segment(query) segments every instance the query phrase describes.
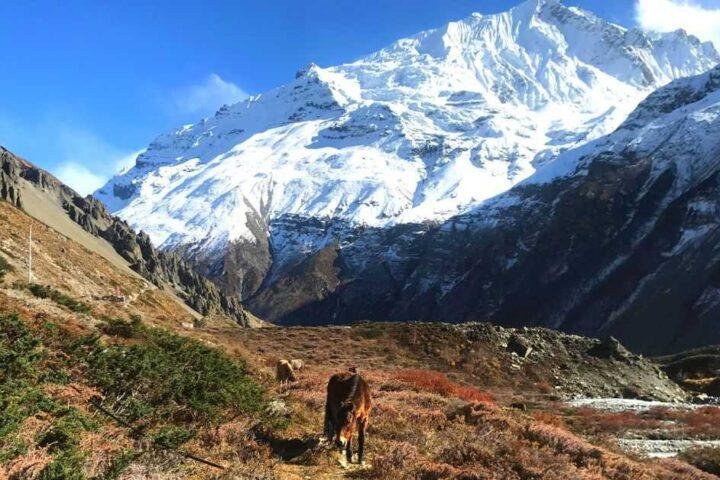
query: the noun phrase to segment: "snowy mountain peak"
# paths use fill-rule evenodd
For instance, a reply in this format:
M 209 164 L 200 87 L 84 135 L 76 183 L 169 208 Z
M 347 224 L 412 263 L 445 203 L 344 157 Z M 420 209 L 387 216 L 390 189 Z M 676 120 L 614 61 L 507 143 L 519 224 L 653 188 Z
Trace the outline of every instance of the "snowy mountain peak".
M 95 194 L 115 212 L 167 248 L 189 245 L 196 252 L 220 252 L 228 242 L 243 240 L 254 242 L 284 216 L 344 221 L 356 225 L 384 226 L 392 224 L 446 219 L 506 190 L 533 173 L 537 167 L 566 150 L 613 131 L 649 92 L 674 79 L 702 72 L 720 62 L 720 57 L 713 47 L 681 32 L 657 35 L 617 26 L 579 8 L 569 8 L 554 0 L 529 0 L 502 14 L 473 16 L 401 40 L 355 62 L 325 69 L 312 64 L 299 71 L 290 83 L 219 110 L 214 116 L 158 137 L 138 159 L 134 168 L 112 179 Z
M 540 14 L 548 8 L 558 7 L 565 8 L 558 0 L 527 0 L 512 8 L 511 8 L 509 12 L 522 16 L 528 19 L 532 17 Z

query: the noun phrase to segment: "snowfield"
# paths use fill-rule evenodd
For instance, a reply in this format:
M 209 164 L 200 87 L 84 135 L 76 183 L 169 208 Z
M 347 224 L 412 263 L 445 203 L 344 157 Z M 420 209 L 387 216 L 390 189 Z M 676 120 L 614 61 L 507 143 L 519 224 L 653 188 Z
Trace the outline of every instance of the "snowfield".
M 166 249 L 187 245 L 206 252 L 220 252 L 233 240 L 257 241 L 270 235 L 274 221 L 285 216 L 333 220 L 374 227 L 447 219 L 511 188 L 540 169 L 535 181 L 572 171 L 580 155 L 563 157 L 563 163 L 552 162 L 562 152 L 580 146 L 615 130 L 650 92 L 672 80 L 706 71 L 720 61 L 714 46 L 681 32 L 658 35 L 622 28 L 577 8 L 568 8 L 553 0 L 530 0 L 500 15 L 476 15 L 405 39 L 353 63 L 327 68 L 310 65 L 288 84 L 219 110 L 214 116 L 158 137 L 137 159 L 134 168 L 116 176 L 94 194 L 117 214 Z M 258 218 L 264 232 L 250 226 Z M 717 111 L 707 110 L 702 115 L 715 116 Z M 288 236 L 275 232 L 274 239 Z

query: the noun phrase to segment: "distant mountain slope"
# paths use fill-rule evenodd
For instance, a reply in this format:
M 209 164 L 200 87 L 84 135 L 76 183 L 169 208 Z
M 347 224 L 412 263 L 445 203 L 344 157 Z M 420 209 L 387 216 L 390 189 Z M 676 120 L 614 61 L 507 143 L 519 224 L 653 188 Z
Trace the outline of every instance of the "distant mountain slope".
M 109 214 L 103 205 L 92 197 L 83 198 L 50 174 L 15 156 L 0 146 L 0 200 L 7 201 L 110 261 L 116 266 L 129 271 L 133 271 L 160 287 L 173 291 L 188 305 L 201 314 L 206 314 L 218 310 L 234 319 L 241 324 L 247 324 L 249 320 L 240 303 L 219 291 L 217 287 L 194 271 L 190 266 L 176 255 L 156 250 L 148 236 L 142 233 L 137 234 L 123 221 Z
M 254 297 L 250 304 L 255 310 L 281 322 L 348 321 L 363 319 L 432 319 L 456 322 L 483 319 L 507 325 L 542 325 L 569 331 L 618 336 L 633 347 L 646 352 L 664 352 L 720 342 L 717 320 L 720 310 L 720 66 L 700 76 L 678 80 L 650 95 L 616 132 L 563 155 L 511 190 L 464 215 L 455 216 L 437 227 L 407 226 L 369 231 L 356 240 L 329 250 L 331 255 L 315 255 L 275 283 L 280 287 Z M 314 285 L 333 285 L 328 289 L 298 296 Z M 294 285 L 293 296 L 286 300 L 282 294 L 284 285 Z M 373 261 L 355 262 L 360 250 Z
M 110 180 L 95 196 L 134 227 L 144 231 L 164 249 L 178 249 L 229 291 L 245 298 L 262 293 L 306 255 L 365 229 L 385 228 L 393 225 L 443 221 L 511 188 L 567 149 L 574 148 L 614 130 L 649 92 L 674 79 L 706 71 L 720 61 L 714 47 L 680 31 L 670 34 L 652 35 L 611 24 L 588 12 L 564 6 L 553 0 L 529 0 L 501 15 L 476 15 L 402 40 L 357 62 L 330 68 L 308 67 L 287 85 L 219 110 L 213 117 L 158 137 L 130 170 Z M 317 224 L 334 224 L 320 229 L 330 236 L 317 236 Z M 370 261 L 361 252 L 353 263 Z

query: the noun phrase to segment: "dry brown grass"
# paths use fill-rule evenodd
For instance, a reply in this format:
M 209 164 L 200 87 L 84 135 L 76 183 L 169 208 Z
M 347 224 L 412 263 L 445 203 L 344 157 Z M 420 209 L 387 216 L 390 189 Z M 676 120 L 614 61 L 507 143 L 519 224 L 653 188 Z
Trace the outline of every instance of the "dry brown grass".
M 35 478 L 52 460 L 52 455 L 48 452 L 48 448 L 30 448 L 24 455 L 12 460 L 0 470 L 0 478 L 4 477 L 10 479 L 16 479 Z
M 61 325 L 69 337 L 96 332 L 101 315 L 118 316 L 141 315 L 144 322 L 198 338 L 246 361 L 254 377 L 268 389 L 270 397 L 285 411 L 290 423 L 285 430 L 259 432 L 248 418 L 235 418 L 212 427 L 201 427 L 183 449 L 226 466 L 222 471 L 164 452 L 151 449 L 130 432 L 88 408 L 87 401 L 98 393 L 83 383 L 74 370 L 71 385 L 52 385 L 45 393 L 93 417 L 100 424 L 97 430 L 83 433 L 78 448 L 91 453 L 84 462 L 88 475 L 107 469 L 123 448 L 140 453 L 120 478 L 315 479 L 365 478 L 392 479 L 480 479 L 525 480 L 531 479 L 706 480 L 713 478 L 679 461 L 642 462 L 609 450 L 569 432 L 564 419 L 553 412 L 525 413 L 505 408 L 492 398 L 502 398 L 496 391 L 553 394 L 553 386 L 546 381 L 544 365 L 528 366 L 519 371 L 510 371 L 496 352 L 458 344 L 451 330 L 417 325 L 363 325 L 351 327 L 240 330 L 217 318 L 201 329 L 186 329 L 181 325 L 192 318 L 177 302 L 160 290 L 148 288 L 146 282 L 121 271 L 62 236 L 37 224 L 35 228 L 39 280 L 91 304 L 93 315 L 79 315 L 11 287 L 13 276 L 0 289 L 0 311 L 15 311 L 39 329 L 46 321 Z M 357 365 L 372 389 L 373 401 L 367 444 L 368 467 L 344 470 L 338 466 L 336 451 L 317 444 L 322 428 L 326 381 L 330 375 L 351 365 Z M 0 205 L 0 212 L 7 216 L 9 228 L 0 231 L 0 251 L 21 272 L 23 259 L 7 253 L 22 251 L 26 234 L 17 225 L 27 225 L 27 219 L 14 209 Z M 31 448 L 1 468 L 0 474 L 17 478 L 34 478 L 53 457 L 44 448 Z M 277 358 L 302 358 L 307 366 L 295 383 L 282 386 L 275 384 L 273 368 Z M 682 419 L 689 428 L 709 432 L 717 418 L 717 411 L 698 411 Z M 47 427 L 49 419 L 40 415 L 29 418 L 23 426 L 24 439 L 30 444 L 40 430 Z M 92 299 L 112 291 L 116 283 L 133 299 L 127 307 Z M 655 420 L 620 417 L 594 419 L 615 430 Z
M 355 343 L 327 365 L 311 362 L 297 382 L 283 386 L 275 385 L 268 362 L 279 353 L 270 348 L 273 333 L 283 332 L 275 329 L 266 332 L 254 351 L 237 343 L 227 350 L 248 360 L 258 377 L 287 408 L 290 424 L 286 430 L 272 433 L 272 438 L 257 438 L 250 422 L 241 418 L 197 432 L 197 436 L 183 447 L 189 451 L 228 467 L 222 471 L 150 449 L 131 465 L 124 478 L 216 478 L 299 479 L 303 478 L 462 479 L 552 479 L 674 480 L 680 478 L 707 480 L 711 478 L 681 462 L 640 462 L 597 446 L 570 433 L 564 426 L 563 419 L 550 412 L 526 414 L 497 406 L 484 390 L 452 380 L 444 373 L 401 365 L 375 364 L 373 348 L 362 358 L 363 345 Z M 361 360 L 361 371 L 373 390 L 373 404 L 368 439 L 368 468 L 343 470 L 339 466 L 335 452 L 312 444 L 321 431 L 326 382 L 330 375 L 350 362 L 343 355 Z M 123 447 L 143 449 L 124 431 L 107 420 L 99 432 L 87 433 L 81 440 L 82 449 L 96 452 L 86 460 L 87 473 L 103 471 Z M 52 456 L 42 449 L 32 449 L 6 467 L 8 475 L 27 469 L 32 479 L 50 460 Z M 80 407 L 97 392 L 81 384 L 52 386 L 47 391 L 51 396 Z M 689 417 L 688 423 L 705 426 L 715 413 L 708 411 Z M 203 335 L 214 344 L 224 345 L 225 333 L 216 336 L 206 331 Z M 40 417 L 32 429 L 41 429 L 44 421 Z M 614 422 L 622 424 L 630 420 L 619 415 Z M 319 336 L 314 339 L 315 346 L 327 342 Z M 317 356 L 332 357 L 332 352 L 316 352 Z M 300 349 L 296 356 L 308 358 Z M 247 332 L 258 339 L 259 332 Z M 467 398 L 481 401 L 468 403 Z M 80 326 L 78 333 L 88 331 Z
M 373 404 L 368 443 L 370 469 L 339 470 L 333 451 L 315 450 L 301 460 L 304 471 L 314 478 L 332 478 L 445 479 L 552 479 L 675 480 L 681 478 L 700 480 L 713 478 L 681 462 L 667 461 L 648 463 L 634 460 L 578 437 L 565 428 L 563 417 L 549 413 L 534 413 L 530 415 L 500 407 L 483 397 L 481 402 L 466 402 L 457 396 L 454 382 L 428 371 L 413 372 L 386 370 L 364 370 L 373 391 Z M 324 383 L 333 370 L 317 369 L 302 376 L 297 383 L 282 389 L 287 401 L 294 406 L 293 417 L 295 422 L 285 434 L 288 438 L 299 438 L 319 433 L 321 427 Z
M 566 416 L 567 424 L 575 431 L 584 435 L 617 437 L 624 436 L 628 433 L 641 434 L 655 438 L 681 438 L 714 439 L 720 438 L 720 408 L 713 406 L 709 406 L 690 410 L 681 410 L 662 407 L 639 412 L 634 411 L 614 412 L 609 412 L 586 408 L 566 409 Z
M 652 430 L 657 429 L 663 426 L 663 421 L 649 416 L 645 412 L 639 413 L 634 411 L 614 412 L 607 412 L 589 408 L 581 408 L 572 410 L 567 418 L 571 426 L 578 431 L 590 435 L 610 434 L 617 435 L 627 431 L 648 430 Z
M 684 411 L 680 410 L 660 409 L 652 410 L 647 414 L 655 418 L 676 423 L 684 432 L 688 436 L 698 438 L 706 438 L 715 439 L 720 438 L 720 407 L 708 406 L 692 410 Z

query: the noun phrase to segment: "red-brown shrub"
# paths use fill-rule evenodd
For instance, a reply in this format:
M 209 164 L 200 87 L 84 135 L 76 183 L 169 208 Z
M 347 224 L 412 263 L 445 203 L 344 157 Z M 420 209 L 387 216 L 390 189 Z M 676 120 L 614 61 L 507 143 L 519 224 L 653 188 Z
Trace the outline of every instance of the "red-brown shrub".
M 401 381 L 412 386 L 418 390 L 432 393 L 446 397 L 456 397 L 466 401 L 474 402 L 493 403 L 495 399 L 488 393 L 471 386 L 464 386 L 456 383 L 447 378 L 447 376 L 439 372 L 429 370 L 417 369 L 407 369 L 397 373 L 396 378 Z
M 709 406 L 687 411 L 671 411 L 662 417 L 663 419 L 676 421 L 678 424 L 687 428 L 689 434 L 694 436 L 713 437 L 720 435 L 720 408 Z
M 693 437 L 716 438 L 720 433 L 720 407 L 704 407 L 693 410 L 682 410 L 663 407 L 641 412 L 628 411 L 620 412 L 606 412 L 588 408 L 582 408 L 571 411 L 567 421 L 576 429 L 585 433 L 596 434 L 610 433 L 615 435 L 631 430 L 655 430 L 662 429 L 666 431 L 682 430 L 684 435 Z
M 637 430 L 656 429 L 662 427 L 662 421 L 657 418 L 646 414 L 633 411 L 613 412 L 609 412 L 597 410 L 590 408 L 580 408 L 573 412 L 569 419 L 570 424 L 581 431 L 586 433 L 597 434 L 616 434 L 630 430 Z
M 553 413 L 547 411 L 540 410 L 532 412 L 532 418 L 538 422 L 558 427 L 565 429 L 567 428 L 566 424 L 563 418 Z

